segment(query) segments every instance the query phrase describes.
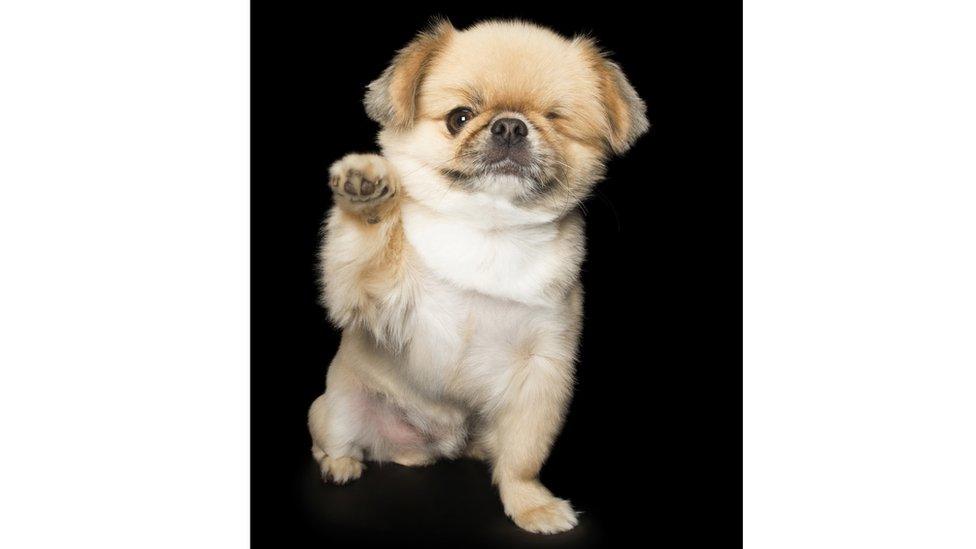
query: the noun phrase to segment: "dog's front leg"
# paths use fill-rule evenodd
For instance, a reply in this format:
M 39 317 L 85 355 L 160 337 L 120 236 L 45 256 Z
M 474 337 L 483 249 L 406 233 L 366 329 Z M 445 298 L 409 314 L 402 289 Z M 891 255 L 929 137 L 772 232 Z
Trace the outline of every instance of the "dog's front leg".
M 308 416 L 314 456 L 321 466 L 323 478 L 342 484 L 362 475 L 364 451 L 372 446 L 375 427 L 369 423 L 369 413 L 364 412 L 364 403 L 370 402 L 355 374 L 364 353 L 348 350 L 361 340 L 395 346 L 403 345 L 405 320 L 410 310 L 410 290 L 405 278 L 405 247 L 399 206 L 402 195 L 396 172 L 383 157 L 373 154 L 350 154 L 335 163 L 330 168 L 330 184 L 335 204 L 328 216 L 322 250 L 323 298 L 333 321 L 345 331 L 343 339 L 347 352 L 337 356 L 330 367 L 327 390 L 312 405 Z M 373 336 L 363 338 L 361 330 Z
M 380 342 L 396 345 L 401 344 L 412 295 L 405 275 L 407 254 L 400 213 L 401 191 L 396 172 L 384 157 L 373 154 L 350 154 L 333 164 L 330 170 L 330 186 L 333 192 L 335 205 L 328 218 L 322 253 L 324 300 L 332 320 L 342 328 L 356 327 L 365 328 Z
M 519 527 L 532 532 L 551 534 L 571 529 L 577 524 L 577 517 L 568 501 L 557 498 L 541 484 L 538 478 L 540 470 L 561 427 L 572 391 L 573 377 L 573 348 L 568 348 L 567 338 L 558 338 L 560 342 L 553 342 L 554 352 L 541 346 L 522 355 L 514 370 L 514 376 L 504 396 L 500 409 L 490 422 L 485 438 L 493 468 L 493 481 L 498 485 L 505 512 Z

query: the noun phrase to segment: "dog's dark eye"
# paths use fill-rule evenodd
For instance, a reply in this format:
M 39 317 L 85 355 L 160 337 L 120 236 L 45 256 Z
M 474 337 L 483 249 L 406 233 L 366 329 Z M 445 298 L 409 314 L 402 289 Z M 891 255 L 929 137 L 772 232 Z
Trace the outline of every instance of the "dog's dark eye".
M 460 107 L 453 110 L 447 115 L 446 122 L 447 127 L 451 134 L 455 134 L 467 123 L 474 117 L 474 113 L 468 108 L 464 107 Z
M 548 119 L 552 120 L 556 119 L 561 118 L 560 114 L 558 112 L 554 111 L 550 111 L 546 113 L 545 117 Z

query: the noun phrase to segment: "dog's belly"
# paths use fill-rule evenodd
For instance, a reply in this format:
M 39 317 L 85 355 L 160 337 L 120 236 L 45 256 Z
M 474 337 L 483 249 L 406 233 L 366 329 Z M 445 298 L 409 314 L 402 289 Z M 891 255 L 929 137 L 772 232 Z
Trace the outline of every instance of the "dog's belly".
M 559 308 L 534 306 L 458 288 L 451 283 L 434 278 L 425 283 L 424 291 L 419 295 L 412 320 L 411 334 L 402 365 L 412 385 L 430 398 L 452 402 L 473 411 L 488 405 L 502 393 L 510 378 L 511 373 L 531 350 L 531 346 L 540 333 L 552 331 L 559 321 Z
M 425 395 L 439 399 L 444 396 L 457 365 L 464 353 L 468 336 L 468 319 L 471 312 L 471 304 L 464 292 L 436 279 L 427 278 L 417 295 L 410 321 L 406 350 L 397 359 L 412 384 Z

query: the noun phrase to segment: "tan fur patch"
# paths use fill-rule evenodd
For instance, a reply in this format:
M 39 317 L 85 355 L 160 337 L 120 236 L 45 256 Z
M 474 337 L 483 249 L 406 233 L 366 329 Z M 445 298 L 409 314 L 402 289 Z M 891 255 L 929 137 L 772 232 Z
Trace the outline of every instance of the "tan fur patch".
M 608 144 L 614 153 L 621 154 L 630 148 L 636 139 L 646 132 L 650 126 L 646 118 L 646 106 L 627 79 L 617 64 L 609 60 L 593 39 L 587 38 L 578 38 L 577 42 L 584 50 L 598 76 L 601 93 L 606 109 L 608 124 L 606 135 Z
M 436 21 L 427 30 L 420 32 L 413 41 L 397 53 L 392 63 L 379 78 L 370 84 L 364 102 L 368 115 L 374 120 L 382 124 L 397 128 L 407 128 L 415 118 L 417 93 L 431 63 L 437 52 L 443 49 L 455 31 L 448 21 Z
M 403 264 L 404 237 L 402 222 L 398 217 L 390 221 L 390 225 L 381 229 L 385 234 L 381 237 L 384 244 L 379 252 L 374 255 L 369 262 L 365 263 L 362 269 L 362 283 L 367 292 L 375 294 L 385 291 L 397 281 Z

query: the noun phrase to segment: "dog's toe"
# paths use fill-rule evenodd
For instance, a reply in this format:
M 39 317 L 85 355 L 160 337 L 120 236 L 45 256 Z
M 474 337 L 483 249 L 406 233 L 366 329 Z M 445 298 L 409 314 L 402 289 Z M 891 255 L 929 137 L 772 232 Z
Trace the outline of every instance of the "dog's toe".
M 391 189 L 394 185 L 386 161 L 378 155 L 365 155 L 351 154 L 336 162 L 330 169 L 330 186 L 338 198 L 361 207 L 372 206 L 382 202 L 394 194 L 395 189 Z
M 327 456 L 321 460 L 321 471 L 323 480 L 332 482 L 336 484 L 341 485 L 357 479 L 361 476 L 365 467 L 362 462 L 350 457 L 343 457 L 335 458 Z
M 569 530 L 576 526 L 578 522 L 577 514 L 566 500 L 553 498 L 553 500 L 542 505 L 516 514 L 512 517 L 515 523 L 521 528 L 533 533 L 552 534 Z

